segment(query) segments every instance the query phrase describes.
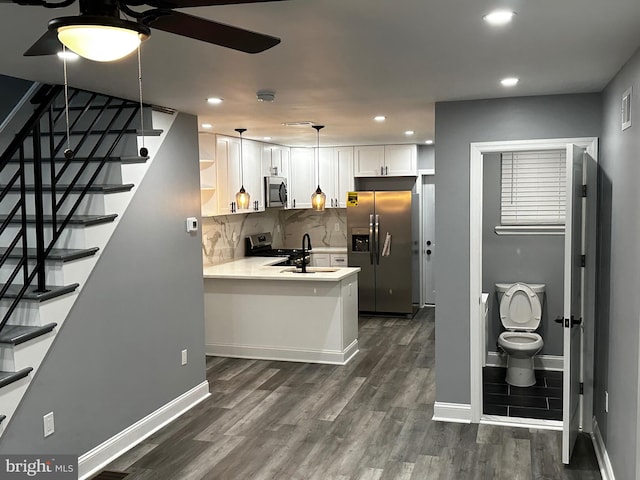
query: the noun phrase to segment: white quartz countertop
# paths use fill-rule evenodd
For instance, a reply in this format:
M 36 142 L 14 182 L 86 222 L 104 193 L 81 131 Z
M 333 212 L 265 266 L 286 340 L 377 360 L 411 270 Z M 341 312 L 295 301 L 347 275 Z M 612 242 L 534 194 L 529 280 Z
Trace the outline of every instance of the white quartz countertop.
M 277 267 L 272 265 L 281 262 L 284 258 L 264 257 L 247 257 L 222 264 L 204 267 L 203 272 L 205 279 L 233 279 L 266 280 L 307 281 L 317 281 L 336 282 L 355 274 L 360 271 L 360 267 L 329 268 L 315 267 L 307 267 L 308 271 L 314 273 L 294 273 L 295 268 L 282 266 Z

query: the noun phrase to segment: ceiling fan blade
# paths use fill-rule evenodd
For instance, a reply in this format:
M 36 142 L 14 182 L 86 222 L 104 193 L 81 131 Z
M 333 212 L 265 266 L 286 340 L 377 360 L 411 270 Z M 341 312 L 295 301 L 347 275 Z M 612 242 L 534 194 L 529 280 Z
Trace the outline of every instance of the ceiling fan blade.
M 177 8 L 208 6 L 227 5 L 251 3 L 269 2 L 278 1 L 286 1 L 284 0 L 150 0 L 145 2 L 146 4 L 156 8 L 170 9 Z
M 56 54 L 62 50 L 62 45 L 58 39 L 57 31 L 53 30 L 48 30 L 22 55 L 27 56 L 34 56 L 51 55 Z
M 147 26 L 161 30 L 248 53 L 258 53 L 268 49 L 280 43 L 280 39 L 278 38 L 205 19 L 169 10 L 152 10 L 145 12 L 141 20 Z

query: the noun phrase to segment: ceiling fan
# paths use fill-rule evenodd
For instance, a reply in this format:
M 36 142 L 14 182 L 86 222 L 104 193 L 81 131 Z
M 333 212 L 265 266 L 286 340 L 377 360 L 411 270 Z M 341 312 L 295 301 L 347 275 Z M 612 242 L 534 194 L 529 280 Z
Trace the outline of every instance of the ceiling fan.
M 139 43 L 150 36 L 152 28 L 187 37 L 247 53 L 260 53 L 280 43 L 279 38 L 247 30 L 179 12 L 173 9 L 180 8 L 252 3 L 281 0 L 90 0 L 78 0 L 80 12 L 78 16 L 54 18 L 48 22 L 48 30 L 24 53 L 25 57 L 56 54 L 62 50 L 62 44 L 84 57 L 100 61 L 109 61 L 124 57 L 136 49 Z M 123 41 L 128 41 L 126 48 L 127 52 L 114 58 L 93 58 L 78 51 L 92 46 L 99 50 L 107 47 L 114 49 L 116 40 L 111 38 L 106 39 L 102 36 L 110 33 L 122 35 Z M 62 8 L 72 5 L 77 0 L 62 0 L 54 3 L 43 0 L 0 0 L 0 3 L 13 3 L 25 6 L 39 6 L 47 8 Z M 133 7 L 149 6 L 153 8 L 147 10 L 137 11 Z M 90 29 L 93 37 L 84 36 Z

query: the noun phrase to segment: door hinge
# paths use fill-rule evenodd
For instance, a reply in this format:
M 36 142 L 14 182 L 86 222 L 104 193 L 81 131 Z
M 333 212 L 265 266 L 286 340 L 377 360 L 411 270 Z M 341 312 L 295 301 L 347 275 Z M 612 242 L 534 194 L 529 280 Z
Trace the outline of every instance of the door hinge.
M 587 185 L 582 185 L 582 189 L 581 196 L 583 197 L 587 197 Z
M 580 264 L 581 267 L 586 267 L 586 255 L 581 255 L 581 259 Z
M 582 395 L 584 394 L 584 384 L 585 383 L 581 382 L 579 384 L 579 394 Z

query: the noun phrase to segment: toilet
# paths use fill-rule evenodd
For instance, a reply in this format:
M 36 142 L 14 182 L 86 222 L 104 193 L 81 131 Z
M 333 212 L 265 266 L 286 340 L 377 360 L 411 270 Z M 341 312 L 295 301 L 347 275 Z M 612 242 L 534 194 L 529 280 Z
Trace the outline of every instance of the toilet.
M 527 387 L 536 384 L 533 358 L 542 348 L 544 344 L 542 337 L 535 332 L 541 323 L 542 306 L 545 288 L 545 284 L 528 284 L 520 282 L 511 284 L 495 284 L 500 306 L 500 320 L 506 330 L 499 335 L 498 344 L 508 356 L 506 382 L 511 385 L 519 387 Z

